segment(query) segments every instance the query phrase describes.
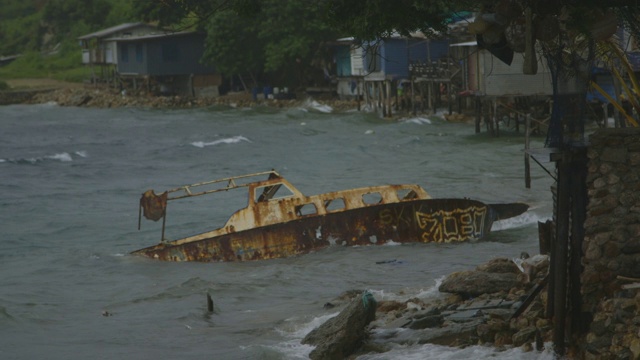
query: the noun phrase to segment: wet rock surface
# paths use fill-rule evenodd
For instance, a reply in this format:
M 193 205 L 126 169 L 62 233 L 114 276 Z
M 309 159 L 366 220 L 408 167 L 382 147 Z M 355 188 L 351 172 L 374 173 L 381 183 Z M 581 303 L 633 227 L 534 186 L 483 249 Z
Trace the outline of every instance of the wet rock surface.
M 248 93 L 231 93 L 223 96 L 211 97 L 161 96 L 143 91 L 131 92 L 102 87 L 86 86 L 84 87 L 71 87 L 55 89 L 8 92 L 0 93 L 0 100 L 7 104 L 16 103 L 36 104 L 54 102 L 61 106 L 93 107 L 98 108 L 129 107 L 156 108 L 192 108 L 218 106 L 223 106 L 235 108 L 242 108 L 262 106 L 281 108 L 303 106 L 307 100 L 307 96 L 302 96 L 292 99 L 278 99 L 254 100 Z M 344 111 L 357 108 L 357 102 L 349 100 L 327 99 L 322 101 L 322 105 L 329 105 L 332 111 Z
M 311 331 L 302 341 L 303 344 L 315 345 L 316 347 L 310 354 L 310 358 L 320 360 L 343 359 L 355 352 L 355 350 L 361 346 L 366 337 L 366 327 L 375 317 L 377 303 L 371 294 L 367 292 L 363 292 L 362 294 L 354 297 L 346 307 L 336 316 L 327 321 L 319 327 Z
M 369 324 L 362 345 L 347 355 L 356 356 L 368 353 L 383 353 L 399 345 L 434 344 L 458 347 L 473 345 L 494 346 L 498 348 L 520 347 L 528 352 L 535 348 L 542 349 L 542 344 L 552 340 L 552 327 L 550 321 L 545 317 L 546 291 L 538 292 L 529 303 L 524 302 L 547 275 L 549 262 L 547 256 L 537 255 L 527 259 L 496 258 L 472 270 L 454 273 L 445 278 L 439 288 L 439 296 L 427 299 L 412 298 L 406 301 L 378 301 L 374 320 Z M 358 300 L 352 293 L 341 296 L 343 300 L 330 301 L 337 307 L 346 298 L 352 298 L 349 306 Z M 320 333 L 314 331 L 314 343 L 321 343 Z M 323 336 L 331 337 L 332 332 Z

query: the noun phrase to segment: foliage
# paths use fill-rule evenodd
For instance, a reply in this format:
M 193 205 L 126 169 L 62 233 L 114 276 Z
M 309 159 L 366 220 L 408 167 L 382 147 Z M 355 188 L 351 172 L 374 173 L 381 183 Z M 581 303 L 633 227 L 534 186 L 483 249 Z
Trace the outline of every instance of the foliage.
M 170 25 L 183 30 L 188 24 L 207 31 L 206 50 L 204 60 L 211 63 L 220 71 L 229 75 L 236 74 L 258 74 L 264 71 L 274 76 L 294 73 L 298 79 L 283 80 L 290 86 L 294 82 L 301 83 L 303 75 L 314 67 L 319 73 L 322 62 L 317 60 L 322 54 L 322 45 L 337 38 L 339 33 L 325 18 L 323 1 L 295 0 L 222 0 L 205 2 L 192 0 L 168 0 L 160 2 L 152 0 L 136 1 L 135 9 L 146 21 L 157 21 L 164 26 Z
M 238 74 L 249 73 L 254 74 L 261 73 L 263 69 L 262 53 L 264 52 L 264 48 L 263 44 L 258 37 L 258 24 L 253 21 L 248 21 L 240 17 L 236 12 L 229 10 L 223 10 L 211 17 L 206 26 L 206 30 L 209 35 L 206 39 L 206 48 L 204 56 L 204 60 L 215 65 L 216 69 L 222 73 L 231 74 Z
M 412 32 L 421 31 L 426 34 L 432 34 L 436 31 L 445 31 L 447 21 L 451 15 L 461 11 L 475 9 L 482 6 L 482 2 L 462 0 L 455 1 L 447 0 L 428 0 L 424 1 L 402 0 L 398 1 L 376 0 L 357 1 L 345 0 L 325 0 L 324 5 L 325 15 L 329 23 L 356 38 L 362 40 L 372 40 L 387 37 L 394 32 L 407 36 Z
M 7 90 L 9 89 L 9 85 L 5 82 L 4 81 L 0 81 L 0 91 Z
M 11 16 L 11 12 L 5 13 L 4 7 L 2 12 L 0 12 L 0 55 L 10 55 L 17 54 L 25 50 L 37 50 L 40 45 L 40 28 L 41 14 L 36 12 L 33 8 L 20 8 L 20 11 L 16 10 L 16 16 Z
M 124 22 L 136 20 L 132 3 L 126 0 L 3 0 L 2 9 L 0 13 L 0 55 L 9 55 L 18 54 L 28 51 L 48 50 L 61 41 Z
M 610 39 L 597 43 L 602 55 L 601 59 L 607 64 L 616 80 L 620 84 L 624 92 L 623 98 L 628 100 L 636 112 L 640 114 L 640 102 L 638 101 L 637 94 L 640 94 L 640 83 L 633 69 L 626 56 L 618 44 Z M 622 99 L 617 100 L 613 98 L 595 82 L 591 81 L 590 85 L 611 103 L 620 113 L 628 124 L 637 127 L 639 126 L 638 122 L 633 118 L 633 114 L 627 111 L 623 105 Z M 631 85 L 631 89 L 626 83 L 625 78 L 628 78 Z

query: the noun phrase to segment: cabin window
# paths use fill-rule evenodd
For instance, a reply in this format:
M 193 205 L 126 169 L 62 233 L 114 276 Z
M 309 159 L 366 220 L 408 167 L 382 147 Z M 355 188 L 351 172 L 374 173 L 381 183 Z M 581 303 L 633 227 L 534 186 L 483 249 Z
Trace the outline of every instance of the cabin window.
M 282 184 L 275 184 L 275 185 L 256 187 L 254 195 L 254 202 L 258 203 L 259 202 L 267 201 L 271 199 L 275 199 L 286 198 L 294 196 L 294 193 L 286 185 Z
M 409 188 L 402 188 L 397 191 L 397 195 L 399 199 L 404 200 L 416 199 L 417 197 L 417 193 L 413 190 Z
M 143 45 L 141 44 L 136 44 L 135 48 L 136 50 L 136 60 L 138 63 L 142 63 L 143 61 Z
M 342 210 L 346 209 L 345 208 L 345 203 L 344 198 L 335 198 L 337 199 L 326 200 L 325 203 L 325 208 L 328 212 L 332 212 Z
M 120 57 L 121 62 L 127 63 L 129 61 L 128 44 L 124 44 L 121 46 Z
M 317 213 L 317 209 L 314 203 L 310 203 L 301 205 L 295 207 L 296 214 L 299 216 L 303 216 L 316 215 Z
M 162 45 L 162 58 L 164 62 L 175 62 L 179 61 L 180 57 L 180 54 L 179 49 L 176 43 L 167 43 Z
M 382 195 L 378 192 L 373 192 L 371 193 L 367 193 L 362 196 L 363 202 L 367 205 L 377 204 L 382 203 Z

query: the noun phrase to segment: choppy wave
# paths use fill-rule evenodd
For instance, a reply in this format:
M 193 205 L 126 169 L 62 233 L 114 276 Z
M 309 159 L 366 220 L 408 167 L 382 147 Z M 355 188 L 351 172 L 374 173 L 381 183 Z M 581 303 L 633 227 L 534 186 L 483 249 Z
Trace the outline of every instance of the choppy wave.
M 543 217 L 537 214 L 529 212 L 524 213 L 515 217 L 503 220 L 495 221 L 492 226 L 491 230 L 496 231 L 522 227 L 533 224 L 536 224 L 540 221 L 546 221 L 549 217 Z
M 87 151 L 82 150 L 71 153 L 67 152 L 56 153 L 54 154 L 35 157 L 13 158 L 8 158 L 4 159 L 0 158 L 0 163 L 25 164 L 34 164 L 51 161 L 58 162 L 70 162 L 74 161 L 74 157 L 87 158 L 88 156 Z
M 423 117 L 412 117 L 414 118 L 409 118 L 400 120 L 400 122 L 406 123 L 410 123 L 422 125 L 426 124 L 428 125 L 432 124 L 432 121 L 430 119 Z
M 544 351 L 538 352 L 533 351 L 525 352 L 519 348 L 513 348 L 505 350 L 497 349 L 493 347 L 479 346 L 472 346 L 460 348 L 429 344 L 419 345 L 399 346 L 388 352 L 377 354 L 369 354 L 357 357 L 358 360 L 376 360 L 399 359 L 412 360 L 433 359 L 435 360 L 442 359 L 520 359 L 525 360 L 532 359 L 554 359 L 553 352 L 549 350 L 551 344 L 547 344 Z
M 301 341 L 307 334 L 324 323 L 328 320 L 338 315 L 340 312 L 336 312 L 312 318 L 310 321 L 303 321 L 302 323 L 300 318 L 293 318 L 287 319 L 283 325 L 274 329 L 288 340 L 269 346 L 269 347 L 277 352 L 277 353 L 285 355 L 287 359 L 308 359 L 309 354 L 316 347 L 313 346 L 302 344 Z
M 209 142 L 205 142 L 201 141 L 193 142 L 190 144 L 196 147 L 203 148 L 207 146 L 214 146 L 222 144 L 230 144 L 242 142 L 242 141 L 251 142 L 249 139 L 243 136 L 233 136 L 235 137 L 226 138 L 213 141 Z
M 325 104 L 322 104 L 314 100 L 308 99 L 301 106 L 305 109 L 310 110 L 322 113 L 332 113 L 334 109 L 330 106 Z

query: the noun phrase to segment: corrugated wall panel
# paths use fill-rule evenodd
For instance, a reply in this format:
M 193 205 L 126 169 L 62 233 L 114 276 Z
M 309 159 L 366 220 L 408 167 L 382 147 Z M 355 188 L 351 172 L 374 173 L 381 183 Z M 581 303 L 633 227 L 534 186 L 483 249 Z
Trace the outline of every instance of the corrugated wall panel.
M 538 70 L 536 75 L 527 75 L 523 74 L 523 67 L 524 59 L 522 54 L 516 53 L 510 66 L 495 57 L 485 50 L 481 50 L 481 67 L 484 80 L 482 91 L 485 95 L 492 96 L 513 96 L 536 95 L 552 95 L 552 82 L 551 75 L 548 68 L 545 63 L 538 57 Z

